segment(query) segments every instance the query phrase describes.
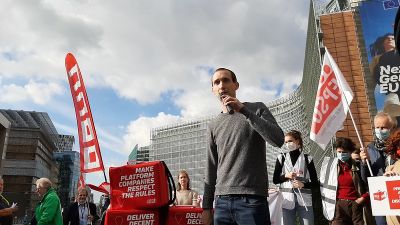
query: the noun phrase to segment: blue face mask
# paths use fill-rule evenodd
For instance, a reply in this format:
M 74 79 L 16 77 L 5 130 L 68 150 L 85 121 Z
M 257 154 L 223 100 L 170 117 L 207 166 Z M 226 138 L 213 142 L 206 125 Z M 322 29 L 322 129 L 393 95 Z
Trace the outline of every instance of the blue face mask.
M 347 152 L 343 152 L 341 153 L 337 153 L 337 157 L 340 161 L 345 162 L 349 160 L 350 158 L 350 154 Z
M 390 135 L 390 131 L 387 129 L 375 129 L 375 136 L 380 140 L 386 140 Z

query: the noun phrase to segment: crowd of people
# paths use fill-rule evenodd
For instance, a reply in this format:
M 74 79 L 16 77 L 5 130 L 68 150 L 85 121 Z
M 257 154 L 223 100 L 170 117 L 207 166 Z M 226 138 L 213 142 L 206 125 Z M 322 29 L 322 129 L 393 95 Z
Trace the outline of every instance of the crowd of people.
M 374 225 L 400 225 L 400 216 L 372 217 L 367 176 L 400 176 L 400 129 L 396 129 L 397 125 L 388 113 L 380 112 L 374 117 L 374 141 L 360 150 L 350 138 L 338 137 L 333 145 L 335 157 L 325 157 L 318 178 L 312 155 L 306 153 L 301 133 L 295 130 L 284 133 L 266 106 L 261 102 L 252 103 L 239 101 L 235 94 L 240 86 L 233 71 L 225 68 L 218 68 L 213 75 L 211 82 L 212 91 L 220 103 L 222 112 L 209 123 L 207 131 L 207 152 L 203 199 L 190 186 L 190 178 L 188 172 L 184 170 L 179 171 L 177 178 L 178 182 L 174 205 L 186 205 L 203 208 L 202 219 L 204 224 L 267 225 L 271 224 L 267 199 L 268 191 L 268 181 L 266 159 L 266 143 L 286 150 L 278 154 L 273 175 L 273 183 L 277 185 L 283 196 L 282 211 L 283 225 L 295 225 L 297 220 L 303 225 L 313 225 L 316 211 L 313 202 L 315 190 L 320 191 L 321 198 L 317 200 L 322 202 L 324 216 L 333 225 Z M 104 213 L 99 216 L 93 203 L 88 202 L 88 190 L 84 188 L 78 190 L 75 202 L 62 211 L 60 201 L 49 179 L 41 178 L 36 181 L 36 191 L 40 198 L 31 223 L 41 225 L 49 224 L 56 225 L 85 225 L 100 222 L 104 223 Z M 18 210 L 17 204 L 9 202 L 2 194 L 4 182 L 0 177 L 0 225 L 8 225 L 12 223 L 12 214 Z M 373 173 L 369 173 L 368 162 Z M 102 211 L 106 211 L 107 205 Z
M 295 225 L 297 220 L 303 225 L 314 224 L 313 189 L 319 190 L 321 198 L 317 200 L 322 202 L 324 216 L 332 225 L 390 224 L 400 224 L 400 216 L 372 217 L 368 186 L 368 176 L 384 176 L 399 175 L 400 142 L 399 132 L 394 130 L 396 124 L 389 114 L 382 112 L 378 113 L 374 119 L 374 141 L 365 148 L 359 149 L 351 139 L 344 137 L 338 137 L 333 145 L 336 157 L 325 157 L 318 179 L 312 156 L 305 154 L 303 143 L 300 132 L 293 130 L 284 135 L 281 129 L 265 105 L 261 103 L 243 103 L 237 99 L 236 94 L 239 84 L 233 71 L 225 68 L 219 68 L 214 72 L 211 83 L 213 92 L 220 101 L 222 112 L 213 120 L 209 124 L 207 134 L 207 155 L 204 192 L 203 213 L 203 221 L 205 225 L 218 224 L 271 224 L 268 206 L 266 199 L 268 183 L 266 174 L 265 155 L 265 142 L 280 148 L 284 144 L 287 152 L 279 154 L 276 161 L 273 182 L 279 186 L 283 197 L 282 209 L 283 225 Z M 368 163 L 374 172 L 369 173 Z M 211 212 L 214 203 L 214 213 Z

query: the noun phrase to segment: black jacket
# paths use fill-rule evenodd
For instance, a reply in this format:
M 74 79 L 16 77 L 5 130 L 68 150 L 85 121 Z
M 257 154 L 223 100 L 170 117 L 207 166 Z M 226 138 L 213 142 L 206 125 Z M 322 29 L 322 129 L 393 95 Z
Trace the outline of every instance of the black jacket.
M 66 209 L 68 210 L 64 210 L 63 215 L 63 224 L 66 225 L 79 225 L 79 212 L 78 203 L 76 202 L 74 203 L 73 203 Z M 89 203 L 89 204 L 90 215 L 94 216 L 94 218 L 93 222 L 97 221 L 99 218 L 98 214 L 97 216 L 96 205 L 93 203 Z

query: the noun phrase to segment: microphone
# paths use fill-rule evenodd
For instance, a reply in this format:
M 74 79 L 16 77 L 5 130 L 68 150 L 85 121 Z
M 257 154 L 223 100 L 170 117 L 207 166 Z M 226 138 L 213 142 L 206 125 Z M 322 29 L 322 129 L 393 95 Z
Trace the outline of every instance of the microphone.
M 226 108 L 229 114 L 233 114 L 234 113 L 234 109 L 228 104 L 229 105 L 225 105 Z M 220 93 L 220 98 L 222 101 L 222 97 L 225 95 L 222 93 Z

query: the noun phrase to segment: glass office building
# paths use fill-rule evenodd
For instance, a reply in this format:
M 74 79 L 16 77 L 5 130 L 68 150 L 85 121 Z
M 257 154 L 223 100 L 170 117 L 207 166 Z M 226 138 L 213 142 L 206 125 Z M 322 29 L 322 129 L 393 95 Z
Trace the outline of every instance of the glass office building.
M 57 191 L 60 198 L 61 203 L 62 207 L 67 207 L 74 198 L 76 194 L 78 181 L 80 174 L 80 153 L 72 150 L 75 141 L 73 135 L 59 135 L 58 150 L 53 153 L 54 158 L 59 166 L 59 182 L 60 184 Z
M 205 135 L 207 127 L 207 123 L 211 120 L 212 117 L 208 117 L 202 119 L 181 123 L 153 129 L 151 130 L 151 134 L 150 157 L 155 160 L 161 160 L 165 161 L 177 183 L 177 175 L 180 170 L 184 169 L 189 173 L 191 181 L 190 182 L 191 188 L 201 193 L 202 193 L 206 153 L 206 139 Z

